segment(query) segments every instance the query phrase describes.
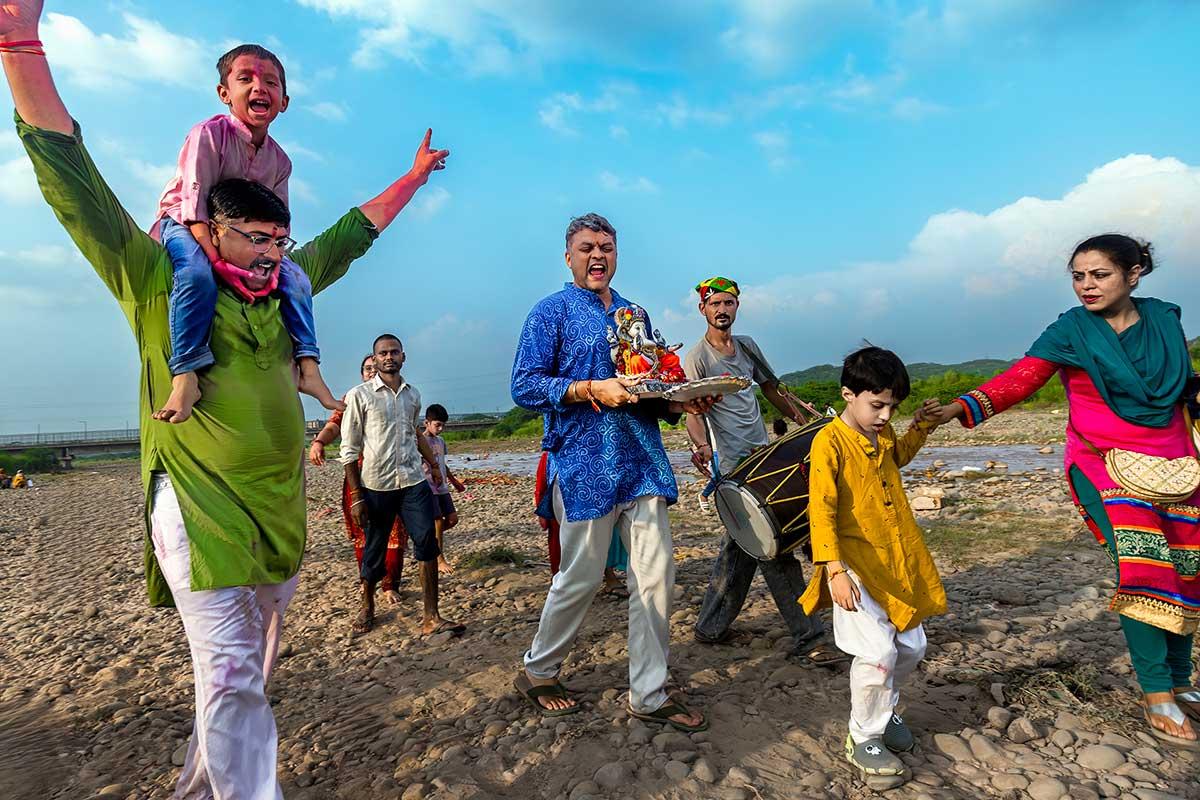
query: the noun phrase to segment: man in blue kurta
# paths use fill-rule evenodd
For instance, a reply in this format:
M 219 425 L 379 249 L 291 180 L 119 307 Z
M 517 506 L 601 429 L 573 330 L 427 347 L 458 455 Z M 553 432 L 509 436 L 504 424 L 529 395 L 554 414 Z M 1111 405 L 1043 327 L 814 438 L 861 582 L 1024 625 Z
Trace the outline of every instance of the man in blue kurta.
M 566 231 L 566 262 L 573 279 L 561 290 L 541 300 L 530 312 L 521 334 L 512 374 L 511 391 L 517 405 L 544 413 L 545 431 L 542 446 L 548 453 L 548 476 L 555 517 L 560 521 L 561 567 L 553 579 L 534 640 L 524 657 L 524 667 L 515 684 L 543 715 L 556 716 L 580 710 L 557 679 L 562 662 L 571 648 L 602 577 L 615 525 L 628 552 L 630 711 L 637 717 L 691 731 L 707 728 L 705 717 L 684 707 L 680 693 L 667 694 L 669 625 L 674 584 L 674 565 L 667 507 L 678 499 L 676 483 L 664 449 L 658 423 L 660 418 L 678 420 L 680 412 L 702 413 L 712 407 L 713 397 L 681 403 L 658 400 L 638 402 L 630 381 L 617 376 L 607 337 L 616 310 L 632 304 L 610 288 L 617 264 L 616 232 L 608 221 L 595 213 L 573 219 Z

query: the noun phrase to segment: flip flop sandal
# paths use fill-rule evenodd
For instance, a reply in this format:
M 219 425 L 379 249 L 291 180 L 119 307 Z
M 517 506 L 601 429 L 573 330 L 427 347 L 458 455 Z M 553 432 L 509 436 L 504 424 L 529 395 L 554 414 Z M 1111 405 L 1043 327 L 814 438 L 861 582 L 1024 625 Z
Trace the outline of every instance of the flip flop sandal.
M 441 633 L 449 632 L 454 636 L 461 636 L 466 630 L 465 624 L 454 623 L 447 621 L 443 621 L 432 631 L 427 634 L 421 634 L 425 638 Z
M 794 656 L 804 662 L 821 668 L 831 668 L 850 661 L 850 656 L 834 646 L 826 642 L 822 642 L 807 650 L 799 649 L 793 651 Z
M 1175 692 L 1175 701 L 1180 706 L 1181 710 L 1195 722 L 1200 722 L 1200 688 L 1192 687 L 1186 690 Z
M 629 599 L 630 594 L 627 588 L 618 583 L 617 584 L 605 585 L 601 587 L 601 594 L 615 599 L 622 600 Z
M 639 720 L 661 724 L 668 725 L 682 732 L 691 733 L 707 730 L 709 726 L 707 719 L 702 716 L 701 722 L 696 725 L 687 725 L 670 719 L 670 717 L 678 715 L 691 715 L 690 710 L 680 701 L 678 693 L 672 693 L 667 703 L 655 711 L 648 713 L 637 711 L 628 705 L 628 710 L 631 715 Z
M 1154 726 L 1151 720 L 1152 716 L 1164 717 L 1174 722 L 1178 725 L 1182 725 L 1187 721 L 1187 717 L 1175 702 L 1167 703 L 1143 704 L 1143 715 L 1150 729 L 1150 734 L 1160 740 L 1182 749 L 1200 751 L 1200 741 L 1176 736 Z
M 574 705 L 561 709 L 550 709 L 540 703 L 538 698 L 547 697 L 567 700 L 571 699 L 562 684 L 557 681 L 553 684 L 541 686 L 534 686 L 523 671 L 514 680 L 514 688 L 527 700 L 545 717 L 555 717 L 564 716 L 576 713 L 581 710 L 581 706 L 577 701 Z

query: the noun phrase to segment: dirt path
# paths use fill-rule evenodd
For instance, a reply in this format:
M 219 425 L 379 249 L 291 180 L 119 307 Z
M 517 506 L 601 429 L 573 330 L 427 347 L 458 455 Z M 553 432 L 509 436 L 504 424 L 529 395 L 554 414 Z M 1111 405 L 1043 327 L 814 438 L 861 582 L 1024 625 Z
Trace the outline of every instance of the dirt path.
M 757 580 L 738 627 L 753 634 L 746 646 L 710 648 L 693 643 L 690 632 L 721 531 L 715 518 L 702 516 L 690 496 L 672 511 L 678 568 L 671 657 L 674 676 L 713 720 L 710 732 L 690 736 L 644 727 L 623 713 L 627 673 L 624 604 L 599 597 L 565 669 L 565 683 L 585 700 L 585 712 L 561 721 L 534 719 L 511 690 L 511 680 L 536 626 L 548 581 L 543 535 L 531 522 L 530 480 L 490 474 L 466 473 L 470 498 L 458 498 L 465 522 L 449 536 L 451 557 L 515 549 L 530 562 L 464 566 L 443 582 L 445 610 L 472 625 L 462 640 L 422 639 L 411 634 L 420 613 L 414 570 L 406 572 L 404 605 L 387 611 L 372 635 L 351 641 L 348 624 L 355 604 L 353 553 L 341 529 L 336 468 L 310 470 L 310 542 L 297 595 L 289 611 L 283 657 L 270 688 L 280 730 L 280 773 L 287 798 L 721 798 L 858 798 L 872 795 L 841 757 L 849 692 L 845 674 L 802 667 L 785 657 L 791 644 L 764 585 Z M 1047 474 L 941 482 L 952 504 L 926 519 L 951 600 L 950 613 L 929 623 L 930 656 L 903 696 L 922 748 L 909 758 L 915 779 L 888 795 L 903 798 L 1118 798 L 1130 800 L 1199 796 L 1200 759 L 1159 748 L 1132 714 L 1136 697 L 1116 618 L 1103 609 L 1112 582 L 1109 562 L 1083 532 L 1058 480 Z M 45 479 L 34 492 L 0 492 L 0 798 L 166 798 L 191 727 L 191 674 L 182 630 L 175 612 L 147 608 L 142 587 L 140 488 L 132 465 Z

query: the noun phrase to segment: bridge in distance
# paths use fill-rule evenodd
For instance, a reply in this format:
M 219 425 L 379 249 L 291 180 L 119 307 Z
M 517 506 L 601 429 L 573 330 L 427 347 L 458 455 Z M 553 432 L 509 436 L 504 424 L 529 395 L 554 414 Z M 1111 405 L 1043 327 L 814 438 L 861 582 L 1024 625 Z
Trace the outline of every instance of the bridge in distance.
M 140 447 L 139 432 L 137 428 L 87 430 L 72 432 L 36 433 L 0 435 L 0 452 L 18 454 L 32 450 L 53 450 L 62 468 L 70 468 L 74 459 L 79 456 L 136 453 Z M 445 427 L 445 432 L 459 432 L 485 430 L 499 422 L 503 414 L 489 414 L 452 415 Z M 306 437 L 311 439 L 324 427 L 326 420 L 306 420 Z

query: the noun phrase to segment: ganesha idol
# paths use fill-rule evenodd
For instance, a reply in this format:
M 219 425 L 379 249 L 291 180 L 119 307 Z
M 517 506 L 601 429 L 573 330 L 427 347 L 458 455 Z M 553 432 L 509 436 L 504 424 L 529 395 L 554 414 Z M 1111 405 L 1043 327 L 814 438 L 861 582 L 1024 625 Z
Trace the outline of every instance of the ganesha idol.
M 618 374 L 625 377 L 672 384 L 682 383 L 687 380 L 676 352 L 683 344 L 668 346 L 658 330 L 649 331 L 648 316 L 644 309 L 636 305 L 616 309 L 614 316 L 616 329 L 608 328 L 607 333 L 611 356 Z
M 637 380 L 638 384 L 630 388 L 631 392 L 648 397 L 667 397 L 681 400 L 706 394 L 720 394 L 739 390 L 750 384 L 749 378 L 725 376 L 715 382 L 711 379 L 689 382 L 676 352 L 682 347 L 682 343 L 669 346 L 658 329 L 650 330 L 647 312 L 637 304 L 616 309 L 614 315 L 615 329 L 610 326 L 606 332 L 611 354 L 618 376 Z

